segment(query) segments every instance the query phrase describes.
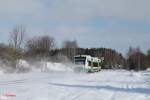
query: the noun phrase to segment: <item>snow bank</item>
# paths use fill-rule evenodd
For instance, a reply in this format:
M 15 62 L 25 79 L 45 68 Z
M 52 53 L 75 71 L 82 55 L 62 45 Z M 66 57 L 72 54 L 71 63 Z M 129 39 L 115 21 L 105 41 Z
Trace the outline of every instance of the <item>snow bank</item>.
M 147 68 L 147 71 L 150 71 L 150 68 Z
M 133 76 L 140 77 L 143 75 L 141 74 L 143 73 L 139 72 L 130 71 L 130 76 L 133 77 Z
M 0 75 L 4 74 L 3 73 L 2 69 L 1 71 L 0 69 Z
M 0 75 L 4 73 L 4 68 L 6 67 L 5 64 L 3 64 L 0 60 Z

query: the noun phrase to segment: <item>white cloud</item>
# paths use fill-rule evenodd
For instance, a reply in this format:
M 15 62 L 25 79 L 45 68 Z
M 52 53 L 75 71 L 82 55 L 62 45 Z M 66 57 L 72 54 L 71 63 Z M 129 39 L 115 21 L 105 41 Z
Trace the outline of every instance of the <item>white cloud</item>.
M 56 20 L 61 21 L 73 21 L 80 20 L 78 21 L 85 20 L 86 20 L 98 17 L 115 17 L 123 19 L 132 20 L 139 20 L 150 21 L 150 13 L 149 9 L 150 9 L 149 3 L 150 5 L 150 0 L 54 0 L 56 1 L 50 0 L 0 0 L 0 15 L 6 17 L 18 16 L 22 15 L 25 16 L 32 15 L 33 18 L 44 18 Z
M 1 16 L 0 18 L 6 18 L 13 19 L 17 20 L 15 19 L 19 17 L 24 17 L 28 16 L 36 18 L 37 17 L 42 14 L 42 12 L 44 9 L 45 8 L 39 0 L 0 0 L 0 16 Z M 23 18 L 22 19 L 23 21 Z
M 80 20 L 89 19 L 97 17 L 117 17 L 122 19 L 135 20 L 150 20 L 150 11 L 149 13 L 150 5 L 149 7 L 150 1 L 148 0 L 64 0 L 60 2 L 58 2 L 52 6 L 52 8 L 50 7 L 52 13 L 51 16 L 60 20 Z

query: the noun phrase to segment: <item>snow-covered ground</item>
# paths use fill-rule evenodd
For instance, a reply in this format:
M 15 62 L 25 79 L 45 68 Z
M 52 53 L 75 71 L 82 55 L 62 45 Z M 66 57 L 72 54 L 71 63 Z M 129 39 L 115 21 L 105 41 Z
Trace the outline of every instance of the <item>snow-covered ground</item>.
M 102 70 L 102 71 L 95 73 L 75 73 L 70 71 L 66 71 L 40 72 L 34 72 L 19 74 L 0 74 L 0 100 L 150 100 L 150 71 L 138 72 L 131 72 L 123 70 Z

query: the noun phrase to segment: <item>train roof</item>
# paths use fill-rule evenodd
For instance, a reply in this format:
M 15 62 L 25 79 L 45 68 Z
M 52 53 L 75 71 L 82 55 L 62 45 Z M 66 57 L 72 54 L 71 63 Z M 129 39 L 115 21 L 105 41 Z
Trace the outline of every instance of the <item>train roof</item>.
M 96 62 L 101 62 L 103 60 L 98 58 L 99 57 L 92 57 L 89 55 L 77 55 L 73 57 L 85 57 L 89 60 Z
M 73 56 L 76 57 L 92 57 L 89 55 L 75 55 L 77 56 Z

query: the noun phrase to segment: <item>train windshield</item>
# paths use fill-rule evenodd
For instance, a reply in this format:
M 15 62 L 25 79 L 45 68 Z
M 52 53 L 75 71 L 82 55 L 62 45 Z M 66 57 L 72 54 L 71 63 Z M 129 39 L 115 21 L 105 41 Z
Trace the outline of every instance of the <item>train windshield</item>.
M 80 65 L 85 65 L 86 57 L 75 57 L 75 64 Z

